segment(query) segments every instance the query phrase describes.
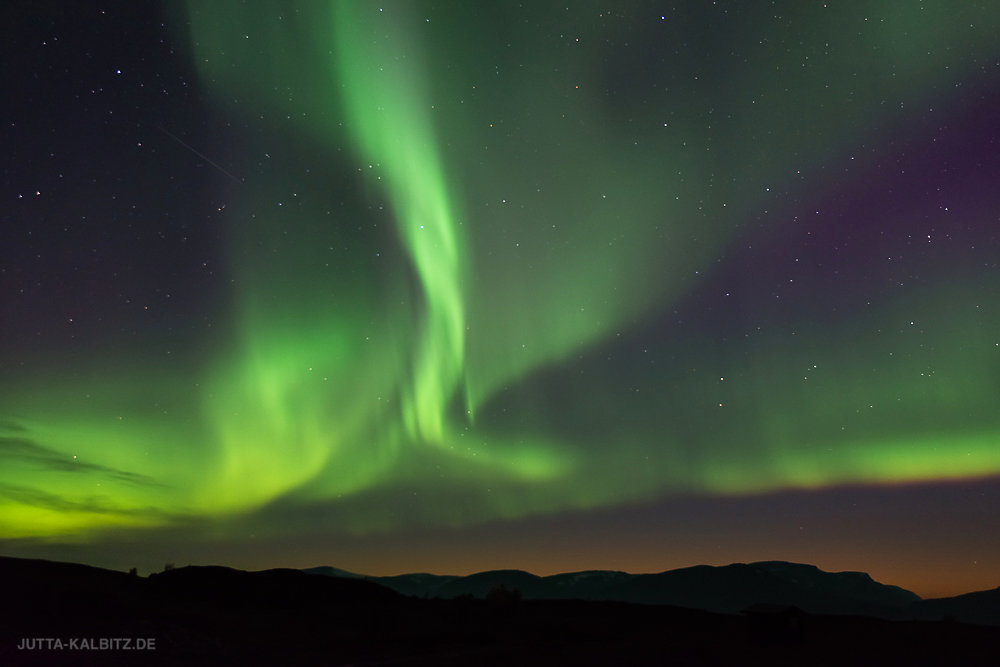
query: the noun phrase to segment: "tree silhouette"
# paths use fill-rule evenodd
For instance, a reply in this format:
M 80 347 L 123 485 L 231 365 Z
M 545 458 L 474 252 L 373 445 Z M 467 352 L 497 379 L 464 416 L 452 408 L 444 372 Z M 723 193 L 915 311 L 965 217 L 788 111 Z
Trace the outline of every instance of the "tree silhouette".
M 521 598 L 521 592 L 516 588 L 512 588 L 508 589 L 504 584 L 500 583 L 493 586 L 487 594 L 485 599 L 490 602 L 501 605 L 515 605 Z

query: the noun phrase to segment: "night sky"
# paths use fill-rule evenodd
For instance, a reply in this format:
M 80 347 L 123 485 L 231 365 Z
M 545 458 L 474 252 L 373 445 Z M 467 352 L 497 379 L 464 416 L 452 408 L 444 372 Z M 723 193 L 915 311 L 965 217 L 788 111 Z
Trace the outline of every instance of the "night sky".
M 331 565 L 370 574 L 523 568 L 539 574 L 598 568 L 650 573 L 683 566 L 777 559 L 812 563 L 826 570 L 861 570 L 929 597 L 1000 586 L 1000 5 L 987 1 L 569 2 L 224 2 L 110 3 L 12 0 L 0 8 L 0 151 L 0 553 L 159 571 L 165 562 L 259 567 Z

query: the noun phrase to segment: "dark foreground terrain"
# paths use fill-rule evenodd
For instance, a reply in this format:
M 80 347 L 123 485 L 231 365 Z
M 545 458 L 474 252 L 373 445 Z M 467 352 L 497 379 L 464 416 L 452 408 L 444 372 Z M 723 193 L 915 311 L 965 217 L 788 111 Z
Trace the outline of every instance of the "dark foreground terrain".
M 521 600 L 500 590 L 488 599 L 412 599 L 367 580 L 314 576 L 296 570 L 272 570 L 252 573 L 218 567 L 182 567 L 145 578 L 81 565 L 0 557 L 1 608 L 0 665 L 226 665 L 339 665 L 672 664 L 907 664 L 912 665 L 997 664 L 1000 628 L 947 621 L 894 621 L 855 616 L 808 614 L 789 607 L 761 606 L 744 614 L 724 614 L 660 605 L 643 605 L 607 601 Z M 133 648 L 100 649 L 101 642 L 127 639 Z M 153 640 L 155 648 L 135 650 L 140 640 Z

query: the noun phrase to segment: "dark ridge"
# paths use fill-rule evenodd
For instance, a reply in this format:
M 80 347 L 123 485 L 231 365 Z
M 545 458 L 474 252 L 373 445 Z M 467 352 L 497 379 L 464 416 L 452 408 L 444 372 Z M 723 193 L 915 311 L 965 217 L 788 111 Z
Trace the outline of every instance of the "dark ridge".
M 1000 626 L 1000 587 L 994 589 L 970 593 L 948 598 L 942 598 L 921 600 L 913 604 L 913 609 L 918 617 L 930 619 L 949 619 L 969 623 Z
M 446 582 L 434 591 L 434 597 L 453 598 L 462 595 L 470 595 L 477 598 L 485 598 L 491 590 L 501 585 L 511 589 L 518 589 L 525 598 L 538 598 L 544 595 L 545 587 L 542 579 L 536 575 L 520 570 L 497 570 L 477 573 Z
M 424 596 L 429 597 L 428 590 L 439 590 L 459 577 L 448 575 L 437 575 L 425 573 L 409 574 L 381 577 L 377 578 L 377 582 L 404 595 L 416 597 Z
M 358 578 L 326 577 L 320 580 L 324 585 L 317 586 L 316 578 L 300 570 L 288 569 L 273 569 L 256 572 L 250 572 L 219 566 L 188 566 L 150 575 L 148 579 L 150 590 L 160 594 L 210 600 L 220 605 L 265 605 L 278 608 L 306 605 L 313 606 L 390 603 L 401 597 L 398 593 L 374 582 Z
M 862 616 L 810 613 L 801 607 L 758 600 L 735 615 L 661 604 L 638 604 L 606 600 L 537 600 L 494 594 L 496 587 L 520 591 L 516 585 L 562 587 L 616 585 L 624 581 L 664 582 L 669 576 L 708 583 L 721 572 L 722 580 L 779 581 L 785 575 L 808 587 L 812 578 L 828 574 L 805 566 L 737 565 L 720 568 L 700 567 L 648 576 L 596 571 L 541 577 L 515 570 L 490 571 L 443 582 L 443 588 L 467 578 L 476 591 L 490 585 L 486 601 L 465 595 L 451 600 L 406 597 L 364 578 L 323 576 L 287 569 L 247 572 L 225 567 L 182 567 L 145 577 L 74 564 L 0 557 L 0 583 L 4 591 L 0 611 L 0 665 L 72 664 L 77 665 L 364 665 L 387 664 L 425 665 L 788 664 L 831 665 L 854 664 L 963 665 L 994 664 L 1000 628 L 966 624 L 955 620 L 891 621 Z M 105 637 L 154 641 L 153 650 L 69 650 L 36 643 L 75 639 L 96 642 Z M 953 599 L 963 604 L 988 605 L 1000 592 L 989 591 Z M 867 591 L 866 576 L 848 572 L 847 583 Z M 437 582 L 442 576 L 400 575 L 409 582 Z

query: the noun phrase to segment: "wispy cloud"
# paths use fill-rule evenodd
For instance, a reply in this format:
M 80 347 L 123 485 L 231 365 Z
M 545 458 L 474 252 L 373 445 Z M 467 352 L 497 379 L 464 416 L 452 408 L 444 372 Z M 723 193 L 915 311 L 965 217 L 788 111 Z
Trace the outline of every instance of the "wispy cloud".
M 0 468 L 7 467 L 18 461 L 53 471 L 76 473 L 98 473 L 118 481 L 144 486 L 164 486 L 149 476 L 98 464 L 84 461 L 40 444 L 29 438 L 16 436 L 0 436 Z M 9 428 L 9 422 L 2 426 L 8 430 L 25 430 L 15 424 L 13 429 Z

